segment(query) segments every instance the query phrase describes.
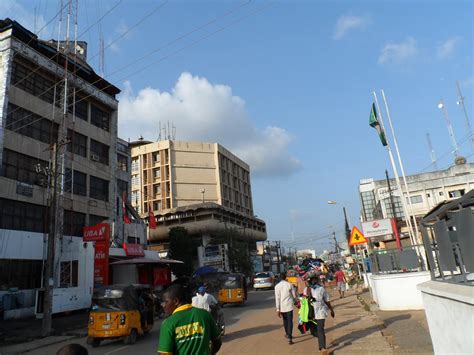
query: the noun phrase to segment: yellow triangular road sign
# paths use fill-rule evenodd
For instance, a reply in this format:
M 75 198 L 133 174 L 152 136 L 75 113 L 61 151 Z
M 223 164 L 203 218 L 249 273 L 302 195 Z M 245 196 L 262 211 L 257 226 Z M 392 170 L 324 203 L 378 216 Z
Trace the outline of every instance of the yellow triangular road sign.
M 355 246 L 353 245 L 363 244 L 367 243 L 367 240 L 362 233 L 358 228 L 354 226 L 352 230 L 349 242 L 349 246 Z

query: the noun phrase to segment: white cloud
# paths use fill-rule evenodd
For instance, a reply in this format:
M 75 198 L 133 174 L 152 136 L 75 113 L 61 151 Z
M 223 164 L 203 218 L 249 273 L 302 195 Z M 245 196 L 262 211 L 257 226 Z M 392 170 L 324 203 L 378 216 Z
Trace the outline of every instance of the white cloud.
M 270 126 L 260 130 L 253 124 L 248 116 L 244 102 L 240 97 L 233 95 L 231 87 L 224 85 L 212 84 L 205 78 L 193 76 L 189 73 L 182 73 L 170 93 L 149 87 L 141 90 L 135 95 L 132 89 L 130 83 L 126 83 L 125 88 L 120 98 L 119 111 L 119 135 L 124 138 L 137 139 L 140 135 L 149 140 L 156 140 L 158 136 L 158 128 L 159 122 L 163 123 L 171 122 L 177 129 L 176 140 L 195 140 L 220 143 L 249 164 L 253 175 L 280 176 L 290 175 L 301 167 L 300 162 L 290 154 L 288 150 L 293 138 L 290 133 L 280 127 Z
M 34 8 L 32 7 L 27 9 L 20 4 L 15 0 L 0 0 L 0 14 L 2 14 L 2 18 L 8 17 L 13 20 L 18 22 L 24 27 L 33 33 L 42 30 L 39 34 L 37 33 L 40 38 L 46 38 L 50 34 L 48 29 L 46 26 L 45 28 L 46 22 L 42 15 L 37 15 L 35 21 Z M 36 21 L 36 29 L 35 27 L 35 23 Z
M 437 57 L 440 59 L 446 59 L 450 58 L 453 54 L 458 44 L 460 43 L 461 39 L 460 37 L 456 36 L 457 37 L 452 37 L 441 43 L 437 46 Z
M 389 43 L 384 46 L 381 51 L 378 61 L 378 63 L 382 65 L 387 64 L 400 64 L 416 57 L 419 51 L 417 47 L 416 41 L 413 37 L 408 37 L 404 42 L 398 43 Z
M 366 27 L 370 22 L 370 20 L 368 16 L 361 17 L 357 16 L 343 15 L 338 18 L 333 36 L 333 39 L 340 39 L 346 35 L 349 31 Z

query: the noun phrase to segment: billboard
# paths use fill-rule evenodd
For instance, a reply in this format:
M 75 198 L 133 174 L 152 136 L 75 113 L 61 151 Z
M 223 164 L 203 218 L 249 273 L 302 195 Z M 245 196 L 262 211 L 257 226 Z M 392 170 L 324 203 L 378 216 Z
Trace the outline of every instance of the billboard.
M 363 222 L 362 225 L 363 232 L 365 237 L 368 238 L 389 235 L 393 234 L 393 230 L 392 226 L 391 219 L 378 219 L 380 220 L 375 220 L 367 222 Z

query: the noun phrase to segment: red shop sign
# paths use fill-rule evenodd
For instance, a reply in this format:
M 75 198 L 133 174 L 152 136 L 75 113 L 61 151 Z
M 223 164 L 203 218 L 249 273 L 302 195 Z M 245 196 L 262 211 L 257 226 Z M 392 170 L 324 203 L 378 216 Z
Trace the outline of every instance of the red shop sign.
M 145 256 L 145 253 L 142 245 L 138 244 L 128 243 L 123 243 L 123 247 L 127 256 Z
M 108 241 L 110 233 L 110 225 L 106 223 L 102 223 L 94 226 L 90 226 L 84 227 L 83 232 L 83 240 L 84 242 L 95 241 Z
M 109 242 L 107 237 L 107 240 L 102 242 L 96 242 L 95 245 L 94 270 L 94 288 L 110 284 L 109 283 Z
M 171 284 L 171 269 L 167 267 L 155 267 L 153 270 L 153 277 L 154 275 L 153 285 L 161 285 L 166 286 L 170 284 Z

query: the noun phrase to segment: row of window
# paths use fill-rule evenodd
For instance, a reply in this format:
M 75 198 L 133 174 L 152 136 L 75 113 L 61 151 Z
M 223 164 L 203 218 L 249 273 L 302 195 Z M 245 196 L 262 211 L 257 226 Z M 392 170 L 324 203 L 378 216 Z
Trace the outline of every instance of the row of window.
M 28 203 L 20 201 L 0 198 L 0 229 L 5 229 L 18 230 L 42 233 L 47 233 L 49 228 L 48 221 L 48 207 L 40 205 Z M 86 226 L 86 214 L 74 211 L 64 210 L 64 223 L 63 234 L 69 236 L 82 236 L 84 226 Z M 99 223 L 108 218 L 106 217 L 89 214 L 89 225 L 94 225 Z
M 68 137 L 70 141 L 67 148 L 69 152 L 85 157 L 87 157 L 87 140 L 88 140 L 86 136 L 72 130 L 68 128 Z M 109 146 L 90 138 L 90 145 L 89 149 L 90 153 L 90 160 L 95 161 L 101 163 L 105 165 L 109 165 Z
M 44 186 L 47 179 L 46 176 L 37 173 L 36 168 L 39 164 L 43 169 L 49 165 L 46 161 L 26 155 L 7 149 L 3 149 L 2 171 L 2 175 L 10 179 L 33 185 L 40 185 Z
M 6 128 L 21 134 L 48 144 L 50 144 L 57 141 L 59 125 L 47 119 L 21 107 L 9 103 L 7 109 Z
M 55 82 L 45 77 L 47 74 L 41 74 L 37 71 L 33 71 L 31 67 L 36 68 L 32 63 L 29 63 L 29 67 L 15 60 L 12 67 L 11 84 L 49 103 L 55 103 L 59 108 L 63 94 L 64 85 L 56 83 L 56 99 L 54 96 L 55 91 L 54 88 Z M 110 131 L 110 112 L 87 100 L 85 100 L 83 95 L 78 93 L 73 98 L 73 90 L 71 87 L 68 93 L 68 112 L 83 120 L 88 121 L 89 113 L 89 105 L 90 107 L 90 123 L 106 131 Z

